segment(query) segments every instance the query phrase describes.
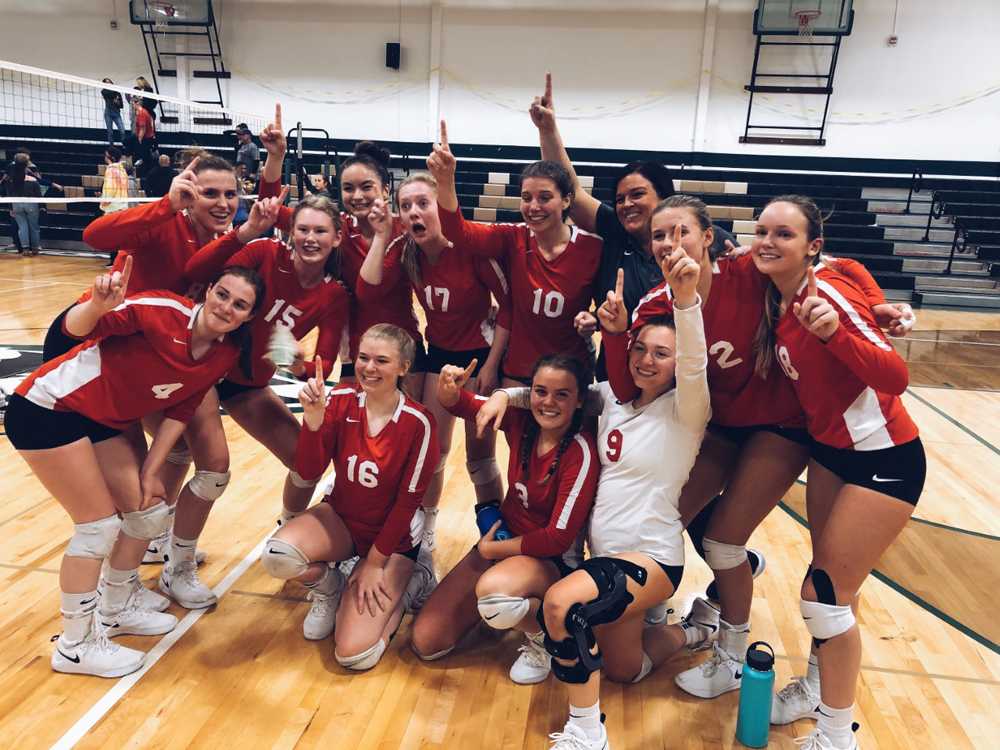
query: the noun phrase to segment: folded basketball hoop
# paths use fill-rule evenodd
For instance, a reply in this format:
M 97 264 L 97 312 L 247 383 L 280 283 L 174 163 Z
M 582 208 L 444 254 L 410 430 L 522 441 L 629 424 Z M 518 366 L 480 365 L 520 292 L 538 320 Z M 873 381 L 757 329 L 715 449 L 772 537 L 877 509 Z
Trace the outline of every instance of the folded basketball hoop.
M 796 18 L 798 26 L 798 35 L 807 38 L 811 37 L 814 29 L 813 24 L 821 15 L 821 9 L 815 8 L 799 9 L 794 11 L 792 15 Z

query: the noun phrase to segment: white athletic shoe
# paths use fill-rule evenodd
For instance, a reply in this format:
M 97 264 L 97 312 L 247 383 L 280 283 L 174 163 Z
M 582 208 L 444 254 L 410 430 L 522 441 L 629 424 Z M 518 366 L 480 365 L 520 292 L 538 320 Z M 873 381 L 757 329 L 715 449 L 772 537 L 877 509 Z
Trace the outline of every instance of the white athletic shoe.
M 551 658 L 544 646 L 544 637 L 542 633 L 534 635 L 525 634 L 526 642 L 519 649 L 520 655 L 510 669 L 509 674 L 511 680 L 517 684 L 527 685 L 540 683 L 547 678 L 551 670 Z
M 200 609 L 209 607 L 217 603 L 217 597 L 198 577 L 197 567 L 193 562 L 179 564 L 175 566 L 169 563 L 165 564 L 161 572 L 158 584 L 159 590 L 187 609 Z
M 713 647 L 713 652 L 708 660 L 677 675 L 674 680 L 680 688 L 697 697 L 711 699 L 740 687 L 740 679 L 743 665 L 729 654 L 716 643 Z
M 601 730 L 601 737 L 597 740 L 590 740 L 582 730 L 567 722 L 563 731 L 550 734 L 549 738 L 553 743 L 550 750 L 610 750 L 606 729 L 602 723 Z
M 430 550 L 422 546 L 418 554 L 410 580 L 404 593 L 404 600 L 405 612 L 416 613 L 420 611 L 439 583 L 434 570 L 433 558 Z
M 843 747 L 839 747 L 833 743 L 829 737 L 818 729 L 816 729 L 806 736 L 795 738 L 795 743 L 803 750 L 859 750 L 859 745 L 857 741 L 856 736 L 852 735 L 850 744 Z
M 804 676 L 797 676 L 773 696 L 770 720 L 771 724 L 784 725 L 802 719 L 808 719 L 817 720 L 819 716 L 818 712 L 820 700 L 820 696 L 812 692 Z
M 121 635 L 139 635 L 152 636 L 165 634 L 173 630 L 176 626 L 178 621 L 175 616 L 167 613 L 139 608 L 134 598 L 127 603 L 125 608 L 115 615 L 106 615 L 98 613 L 98 617 L 108 637 L 112 638 Z
M 169 530 L 159 536 L 149 541 L 147 548 L 142 561 L 143 564 L 162 564 L 166 562 L 169 554 L 171 534 Z M 202 565 L 206 557 L 205 553 L 198 549 L 195 554 L 196 564 Z
M 131 597 L 135 604 L 136 608 L 149 611 L 164 612 L 170 605 L 170 599 L 145 586 L 137 576 L 133 583 L 133 589 Z
M 343 589 L 346 580 L 337 567 L 330 567 L 330 574 L 333 578 L 324 591 L 317 587 L 309 590 L 308 597 L 311 601 L 311 606 L 303 622 L 303 635 L 306 640 L 322 640 L 326 638 L 333 632 L 336 622 L 336 615 Z
M 59 636 L 53 638 L 57 641 L 51 660 L 51 666 L 54 671 L 75 674 L 84 674 L 109 678 L 116 678 L 132 673 L 142 667 L 145 657 L 143 652 L 112 643 L 107 637 L 102 627 L 96 621 L 84 641 L 74 645 L 64 644 Z
M 708 649 L 717 638 L 719 629 L 720 611 L 716 608 L 705 598 L 697 597 L 693 601 L 690 609 L 680 622 L 681 627 L 686 631 L 694 630 L 700 636 L 687 647 L 692 651 L 699 651 Z
M 646 610 L 644 620 L 645 624 L 652 626 L 667 624 L 668 616 L 674 612 L 670 605 L 670 599 L 668 599 Z

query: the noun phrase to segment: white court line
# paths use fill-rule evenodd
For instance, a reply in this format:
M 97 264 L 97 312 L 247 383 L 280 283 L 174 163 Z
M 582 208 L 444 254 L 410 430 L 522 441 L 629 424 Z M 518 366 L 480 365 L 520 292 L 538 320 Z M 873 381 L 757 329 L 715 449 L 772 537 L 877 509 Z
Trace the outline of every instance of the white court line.
M 173 630 L 168 634 L 148 652 L 143 667 L 139 670 L 120 679 L 55 743 L 51 746 L 53 750 L 68 750 L 76 745 L 128 692 L 157 662 L 208 610 L 201 609 L 189 611 Z M 259 557 L 267 538 L 265 538 L 253 548 L 213 590 L 220 600 L 236 581 Z

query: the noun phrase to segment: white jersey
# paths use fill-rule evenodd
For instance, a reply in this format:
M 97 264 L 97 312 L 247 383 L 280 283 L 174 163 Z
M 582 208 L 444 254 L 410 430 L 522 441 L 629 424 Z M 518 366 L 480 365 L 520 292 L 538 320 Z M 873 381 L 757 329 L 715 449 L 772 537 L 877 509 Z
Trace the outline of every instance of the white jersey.
M 607 381 L 593 387 L 604 401 L 599 420 L 598 450 L 602 466 L 597 493 L 591 516 L 588 542 L 592 556 L 613 555 L 625 552 L 641 552 L 661 563 L 680 566 L 685 562 L 678 499 L 696 459 L 711 411 L 706 372 L 708 358 L 700 303 L 688 309 L 674 309 L 676 332 L 676 386 L 640 409 L 629 403 L 618 403 Z

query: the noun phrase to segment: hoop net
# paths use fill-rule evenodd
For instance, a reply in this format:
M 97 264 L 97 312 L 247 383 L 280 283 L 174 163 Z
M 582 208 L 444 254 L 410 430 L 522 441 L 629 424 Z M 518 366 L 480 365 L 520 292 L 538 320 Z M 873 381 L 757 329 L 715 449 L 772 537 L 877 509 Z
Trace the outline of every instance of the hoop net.
M 798 36 L 806 38 L 811 38 L 814 30 L 813 22 L 821 16 L 821 11 L 817 9 L 810 9 L 808 10 L 796 10 L 793 14 L 798 23 Z

